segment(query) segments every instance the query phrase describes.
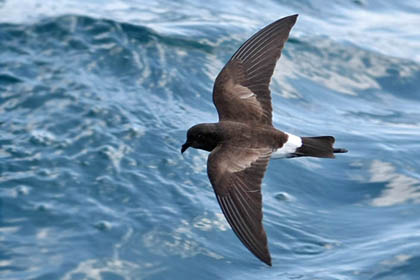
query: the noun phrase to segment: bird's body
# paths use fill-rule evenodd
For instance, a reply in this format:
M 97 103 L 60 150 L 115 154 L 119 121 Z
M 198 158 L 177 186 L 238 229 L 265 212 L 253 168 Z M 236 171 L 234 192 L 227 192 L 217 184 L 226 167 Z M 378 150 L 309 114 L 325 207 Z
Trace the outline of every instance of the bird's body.
M 217 123 L 207 123 L 198 125 L 197 129 L 201 130 L 201 133 L 210 135 L 214 140 L 214 138 L 218 139 L 217 145 L 231 142 L 237 146 L 243 148 L 271 148 L 276 151 L 287 139 L 287 134 L 276 129 L 272 126 L 249 123 L 244 123 L 232 121 L 222 121 Z M 259 141 L 253 141 L 253 139 L 259 139 Z M 212 150 L 205 149 L 203 150 L 211 151 Z
M 292 27 L 296 21 L 298 15 L 293 15 L 279 20 L 267 26 L 248 39 L 235 53 L 219 74 L 216 79 L 213 91 L 213 100 L 219 115 L 219 122 L 198 124 L 190 128 L 187 133 L 187 141 L 181 148 L 182 153 L 189 147 L 205 150 L 211 152 L 208 159 L 207 168 L 208 176 L 215 192 L 219 204 L 227 220 L 235 233 L 242 242 L 254 255 L 267 264 L 271 266 L 271 258 L 268 248 L 266 235 L 262 223 L 262 206 L 261 183 L 270 158 L 274 157 L 285 158 L 308 156 L 328 158 L 333 158 L 335 153 L 344 153 L 346 149 L 333 149 L 335 139 L 331 136 L 307 137 L 300 137 L 278 130 L 272 126 L 272 110 L 269 86 L 276 62 L 280 57 L 282 49 Z

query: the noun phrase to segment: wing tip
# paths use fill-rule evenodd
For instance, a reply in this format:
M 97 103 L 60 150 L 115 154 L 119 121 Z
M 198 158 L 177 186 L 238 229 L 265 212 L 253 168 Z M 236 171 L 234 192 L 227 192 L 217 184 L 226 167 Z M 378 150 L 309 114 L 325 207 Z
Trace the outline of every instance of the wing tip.
M 260 258 L 260 260 L 269 266 L 272 267 L 271 255 L 270 257 L 269 253 L 266 257 L 265 255 L 264 258 Z
M 264 252 L 262 254 L 255 251 L 250 250 L 252 254 L 253 254 L 261 261 L 267 265 L 271 267 L 272 267 L 272 261 L 271 257 L 270 252 L 269 252 L 267 247 L 263 248 L 261 248 Z
M 272 266 L 271 257 L 267 244 L 267 240 L 265 232 L 262 227 L 262 232 L 263 236 L 258 239 L 259 240 L 263 239 L 264 244 L 260 244 L 254 242 L 257 240 L 249 236 L 249 232 L 241 226 L 238 226 L 237 219 L 235 223 L 235 215 L 237 218 L 238 212 L 232 211 L 235 206 L 231 204 L 234 200 L 231 200 L 230 196 L 221 196 L 216 193 L 216 197 L 218 201 L 223 213 L 232 229 L 235 234 L 242 243 L 254 256 L 267 265 L 271 267 Z
M 280 26 L 289 26 L 290 28 L 291 29 L 295 24 L 299 15 L 300 14 L 293 14 L 295 15 L 291 15 L 284 17 L 283 17 L 277 20 L 273 23 L 271 23 Z
M 285 20 L 290 21 L 290 22 L 292 25 L 293 26 L 296 22 L 299 15 L 300 14 L 293 14 L 295 15 L 291 15 L 284 18 L 282 19 Z

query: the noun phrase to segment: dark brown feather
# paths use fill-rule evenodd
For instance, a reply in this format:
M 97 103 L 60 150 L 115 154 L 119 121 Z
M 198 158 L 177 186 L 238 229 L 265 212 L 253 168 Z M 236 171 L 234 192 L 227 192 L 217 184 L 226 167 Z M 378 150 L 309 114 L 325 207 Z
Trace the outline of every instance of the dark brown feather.
M 267 238 L 262 223 L 262 206 L 261 183 L 271 155 L 271 149 L 258 149 L 240 148 L 228 145 L 219 145 L 210 155 L 208 161 L 208 175 L 215 191 L 220 206 L 227 220 L 235 233 L 241 241 L 254 255 L 267 264 L 271 266 L 271 259 L 267 243 Z
M 270 82 L 276 63 L 279 58 L 290 31 L 297 19 L 297 15 L 287 17 L 283 18 L 267 26 L 258 32 L 245 42 L 235 53 L 219 74 L 216 79 L 213 91 L 213 100 L 218 112 L 220 121 L 227 120 L 246 122 L 257 122 L 268 125 L 272 125 L 272 114 L 271 97 L 269 87 Z

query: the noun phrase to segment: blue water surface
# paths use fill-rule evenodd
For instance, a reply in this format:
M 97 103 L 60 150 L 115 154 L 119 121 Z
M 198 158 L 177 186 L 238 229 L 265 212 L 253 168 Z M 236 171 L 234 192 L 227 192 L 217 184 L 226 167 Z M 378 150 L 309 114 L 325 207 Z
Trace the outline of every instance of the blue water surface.
M 360 0 L 308 1 L 270 0 L 266 1 L 120 0 L 104 1 L 2 0 L 0 9 L 0 279 L 259 279 L 403 279 L 420 279 L 420 20 L 420 1 L 398 1 Z M 302 136 L 331 135 L 336 136 L 336 146 L 349 149 L 349 153 L 340 155 L 334 160 L 307 158 L 271 161 L 263 183 L 264 223 L 273 260 L 271 268 L 260 262 L 238 240 L 223 217 L 206 174 L 207 152 L 190 149 L 183 157 L 180 152 L 187 128 L 196 123 L 218 121 L 211 94 L 215 77 L 236 49 L 253 33 L 270 22 L 295 13 L 300 14 L 272 78 L 273 122 L 277 128 Z

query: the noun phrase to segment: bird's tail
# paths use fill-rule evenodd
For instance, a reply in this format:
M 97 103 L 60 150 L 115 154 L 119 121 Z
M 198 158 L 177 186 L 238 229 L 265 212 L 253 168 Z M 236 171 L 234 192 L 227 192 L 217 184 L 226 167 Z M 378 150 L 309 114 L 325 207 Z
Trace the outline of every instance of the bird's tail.
M 347 151 L 346 149 L 338 148 L 334 148 L 333 145 L 335 141 L 335 138 L 331 136 L 319 136 L 317 137 L 301 137 L 302 141 L 302 146 L 297 149 L 292 155 L 292 157 L 296 157 L 307 156 L 325 158 L 335 158 L 334 153 L 346 153 Z

